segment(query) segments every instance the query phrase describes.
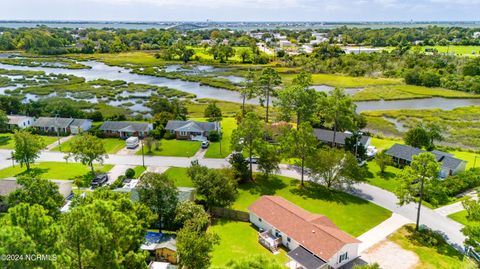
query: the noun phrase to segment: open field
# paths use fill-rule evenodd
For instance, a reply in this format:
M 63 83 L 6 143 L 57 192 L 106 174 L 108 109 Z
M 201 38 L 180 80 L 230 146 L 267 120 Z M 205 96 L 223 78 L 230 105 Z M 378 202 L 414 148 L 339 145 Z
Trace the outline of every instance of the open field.
M 338 191 L 328 191 L 322 186 L 312 183 L 306 182 L 303 188 L 299 188 L 300 180 L 279 176 L 272 176 L 268 179 L 261 175 L 257 175 L 256 183 L 247 183 L 239 186 L 239 195 L 232 207 L 238 210 L 247 211 L 247 208 L 262 195 L 274 195 L 281 196 L 293 203 L 313 213 L 321 214 L 325 215 L 333 221 L 341 229 L 354 236 L 358 236 L 372 228 L 392 215 L 389 211 L 376 205 L 346 193 Z
M 95 60 L 103 62 L 108 65 L 125 67 L 132 66 L 163 66 L 166 62 L 160 59 L 155 58 L 155 52 L 147 51 L 135 51 L 131 52 L 125 52 L 113 54 L 114 53 L 105 53 L 83 54 L 70 54 L 66 56 L 77 60 Z
M 160 143 L 160 150 L 155 150 L 153 146 L 150 154 L 144 146 L 144 151 L 145 155 L 160 156 L 165 156 L 186 157 L 190 157 L 194 156 L 196 152 L 200 149 L 202 143 L 198 141 L 176 140 L 175 139 L 169 140 L 163 139 L 159 141 Z M 138 150 L 136 154 L 141 155 L 143 151 Z
M 13 134 L 9 133 L 3 133 L 1 134 L 0 135 L 0 149 L 14 149 L 15 145 L 14 139 L 13 138 Z M 45 147 L 46 146 L 55 142 L 57 139 L 56 137 L 48 136 L 41 136 L 44 142 Z
M 77 163 L 71 163 L 47 162 L 42 162 L 40 163 L 36 163 L 31 165 L 31 170 L 38 175 L 43 178 L 52 179 L 58 179 L 62 180 L 71 179 L 77 176 L 81 176 L 86 174 L 90 172 L 90 168 L 88 166 Z M 20 176 L 26 172 L 26 167 L 20 167 L 20 165 L 16 164 L 15 167 L 10 167 L 0 170 L 0 178 L 4 178 Z M 94 165 L 95 169 L 102 172 L 106 172 L 110 170 L 114 165 Z
M 220 243 L 214 247 L 212 254 L 212 266 L 219 266 L 223 265 L 231 260 L 242 258 L 246 258 L 255 255 L 265 256 L 270 259 L 274 259 L 284 265 L 288 260 L 285 249 L 280 248 L 280 253 L 274 255 L 258 242 L 258 232 L 255 226 L 254 227 L 251 223 L 217 219 L 209 229 L 219 235 L 220 239 Z
M 475 55 L 480 55 L 480 46 L 458 46 L 455 45 L 451 46 L 423 46 L 421 47 L 424 52 L 427 48 L 432 49 L 436 49 L 438 52 L 443 53 L 453 53 L 459 55 L 471 55 L 475 52 Z
M 476 268 L 473 262 L 464 257 L 464 256 L 451 246 L 447 244 L 443 244 L 437 247 L 430 247 L 424 246 L 412 239 L 411 235 L 414 228 L 413 225 L 407 225 L 398 230 L 387 238 L 399 245 L 404 249 L 412 251 L 419 257 L 420 263 L 414 268 L 431 269 L 444 268 L 455 269 Z
M 480 98 L 480 95 L 478 95 L 466 92 L 450 90 L 441 88 L 431 88 L 419 86 L 409 85 L 389 85 L 387 86 L 371 86 L 367 87 L 363 90 L 356 93 L 352 98 L 356 101 L 385 100 L 409 99 L 428 98 L 434 97 L 455 98 Z
M 204 117 L 204 111 L 207 106 L 211 102 L 215 101 L 216 105 L 220 108 L 224 117 L 236 117 L 237 113 L 241 112 L 241 104 L 237 103 L 217 100 L 207 99 L 198 99 L 197 102 L 187 101 L 186 106 L 188 110 L 189 117 L 196 118 L 200 118 Z M 260 114 L 264 114 L 266 110 L 258 105 L 248 105 L 248 103 L 245 107 L 247 111 L 252 110 Z M 275 109 L 271 106 L 269 113 L 272 112 L 275 116 Z
M 327 85 L 335 87 L 350 88 L 362 87 L 378 85 L 387 85 L 398 84 L 402 83 L 400 79 L 375 78 L 363 77 L 353 77 L 340 75 L 328 74 L 312 74 L 313 85 Z M 283 79 L 284 83 L 290 83 L 296 75 L 294 74 L 281 74 Z
M 104 138 L 102 139 L 101 139 L 107 152 L 108 153 L 112 154 L 117 153 L 117 152 L 125 147 L 125 141 L 121 139 L 117 138 Z M 69 152 L 70 150 L 70 141 L 66 141 L 59 146 L 56 146 L 56 147 L 52 149 L 52 151 L 56 151 Z

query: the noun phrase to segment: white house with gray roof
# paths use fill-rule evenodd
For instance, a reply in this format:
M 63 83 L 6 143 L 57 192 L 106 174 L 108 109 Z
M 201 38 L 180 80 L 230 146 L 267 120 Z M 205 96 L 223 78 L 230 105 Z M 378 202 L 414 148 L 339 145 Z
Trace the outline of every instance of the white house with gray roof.
M 189 120 L 185 121 L 173 120 L 169 120 L 165 128 L 166 131 L 176 135 L 176 139 L 187 140 L 203 140 L 208 139 L 210 131 L 215 131 L 221 134 L 221 129 L 220 122 L 200 122 Z M 200 139 L 204 137 L 205 139 Z
M 92 121 L 88 119 L 61 118 L 59 117 L 39 117 L 31 126 L 35 128 L 41 132 L 48 133 L 52 133 L 54 134 L 58 132 L 61 133 L 65 133 L 78 134 L 82 132 L 90 129 L 92 125 Z
M 29 127 L 34 122 L 34 118 L 33 117 L 18 115 L 9 115 L 7 116 L 8 120 L 8 128 L 10 129 L 14 129 L 18 128 L 19 129 L 23 129 Z
M 437 162 L 439 162 L 441 167 L 440 176 L 442 178 L 457 174 L 466 170 L 466 161 L 456 158 L 451 154 L 436 150 L 434 150 L 429 153 L 435 154 Z M 406 145 L 395 144 L 385 152 L 387 155 L 392 157 L 395 164 L 402 166 L 403 165 L 409 165 L 413 158 L 413 156 L 417 155 L 426 151 Z
M 141 122 L 137 122 L 115 121 L 106 121 L 101 125 L 100 130 L 102 130 L 106 136 L 114 136 L 122 138 L 127 138 L 133 136 L 143 137 L 147 136 L 149 132 L 153 130 L 153 124 L 149 123 Z

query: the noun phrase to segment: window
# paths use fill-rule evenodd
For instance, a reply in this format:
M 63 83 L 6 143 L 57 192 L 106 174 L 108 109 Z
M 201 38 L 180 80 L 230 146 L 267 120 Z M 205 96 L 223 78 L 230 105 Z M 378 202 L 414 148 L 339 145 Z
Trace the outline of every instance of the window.
M 187 134 L 188 133 L 184 131 L 180 131 L 180 135 L 182 136 L 186 136 Z
M 260 218 L 258 218 L 259 222 L 262 222 L 262 219 Z
M 348 259 L 348 252 L 341 254 L 339 258 L 339 263 L 341 263 L 346 260 Z
M 288 236 L 287 238 L 287 242 L 291 242 L 291 240 Z

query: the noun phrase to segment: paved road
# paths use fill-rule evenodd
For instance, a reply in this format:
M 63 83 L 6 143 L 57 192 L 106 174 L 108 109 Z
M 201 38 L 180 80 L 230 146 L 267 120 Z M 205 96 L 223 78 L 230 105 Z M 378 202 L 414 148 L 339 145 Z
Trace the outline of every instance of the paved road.
M 354 189 L 351 193 L 385 208 L 406 218 L 414 222 L 416 219 L 417 205 L 411 204 L 400 206 L 397 204 L 398 200 L 394 194 L 369 184 L 362 183 L 356 184 Z M 460 248 L 463 244 L 465 238 L 461 232 L 462 225 L 428 208 L 422 206 L 421 224 L 425 224 L 433 229 L 441 231 L 447 236 L 450 242 Z M 160 166 L 167 167 L 171 166 L 178 167 L 189 167 L 191 162 L 197 158 L 173 157 L 145 156 L 145 165 L 150 166 Z M 111 154 L 105 163 L 119 165 L 142 165 L 142 156 L 128 156 Z M 65 162 L 63 153 L 45 151 L 41 153 L 39 161 Z M 223 159 L 197 159 L 201 164 L 213 168 L 221 168 L 229 165 L 227 161 Z M 281 165 L 279 173 L 281 175 L 299 179 L 300 177 L 299 173 L 287 165 Z M 11 156 L 9 150 L 0 150 L 0 167 L 12 163 L 6 159 Z

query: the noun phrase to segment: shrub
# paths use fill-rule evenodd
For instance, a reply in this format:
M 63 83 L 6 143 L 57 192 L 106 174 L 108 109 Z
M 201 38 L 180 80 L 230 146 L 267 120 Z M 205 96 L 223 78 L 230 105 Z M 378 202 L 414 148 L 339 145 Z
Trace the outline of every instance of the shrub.
M 440 232 L 436 231 L 433 230 L 425 226 L 422 226 L 419 230 L 419 231 L 414 230 L 414 228 L 410 226 L 408 228 L 411 234 L 408 236 L 410 240 L 422 246 L 430 247 L 439 247 L 446 244 L 446 241 L 444 237 Z
M 171 140 L 176 138 L 176 134 L 174 133 L 166 132 L 164 135 L 164 139 Z
M 122 187 L 124 182 L 127 178 L 126 176 L 122 175 L 118 177 L 109 187 L 111 189 L 121 188 Z
M 125 177 L 130 178 L 134 178 L 135 174 L 135 173 L 134 169 L 130 168 L 128 168 L 125 172 Z
M 212 130 L 209 133 L 209 140 L 212 142 L 218 142 L 220 139 L 220 135 L 218 131 Z

